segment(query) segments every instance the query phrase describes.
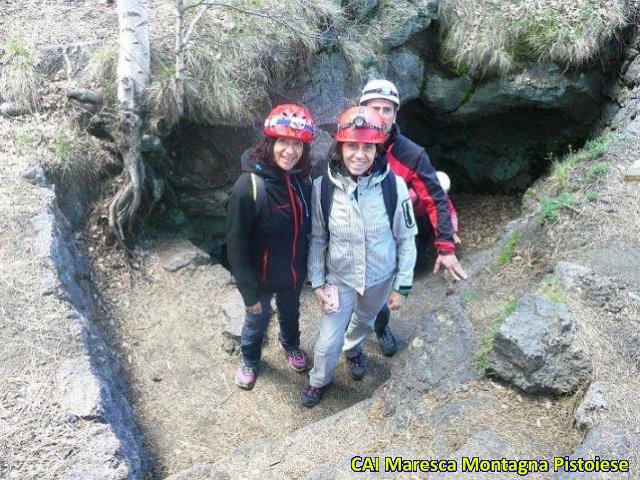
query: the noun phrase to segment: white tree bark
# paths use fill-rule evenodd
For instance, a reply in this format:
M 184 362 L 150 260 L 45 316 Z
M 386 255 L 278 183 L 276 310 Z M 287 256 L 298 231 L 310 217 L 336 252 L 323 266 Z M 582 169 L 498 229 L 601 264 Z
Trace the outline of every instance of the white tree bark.
M 141 143 L 143 120 L 141 95 L 149 83 L 150 68 L 149 26 L 147 13 L 141 0 L 118 0 L 118 9 L 120 34 L 119 39 L 119 58 L 117 70 L 118 82 L 117 93 L 120 109 L 120 131 L 122 135 L 120 147 L 123 158 L 127 180 L 114 197 L 109 207 L 109 223 L 120 241 L 124 243 L 125 231 L 131 231 L 137 213 L 141 205 L 145 179 L 145 167 L 141 155 Z
M 119 30 L 119 58 L 117 70 L 118 82 L 118 89 L 117 96 L 124 109 L 135 110 L 139 108 L 139 96 L 149 83 L 150 63 L 149 26 L 147 12 L 140 0 L 118 0 Z

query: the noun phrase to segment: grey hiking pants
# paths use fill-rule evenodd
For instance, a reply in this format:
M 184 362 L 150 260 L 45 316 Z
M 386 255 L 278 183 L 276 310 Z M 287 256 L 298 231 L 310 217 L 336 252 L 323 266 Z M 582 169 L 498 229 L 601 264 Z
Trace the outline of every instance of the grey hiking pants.
M 310 385 L 319 388 L 331 382 L 334 370 L 342 350 L 346 357 L 352 358 L 357 355 L 366 339 L 373 331 L 374 322 L 377 314 L 385 303 L 391 290 L 394 279 L 394 275 L 378 284 L 366 289 L 361 296 L 356 290 L 344 284 L 337 284 L 341 312 L 329 313 L 323 312 L 320 320 L 319 335 L 315 345 L 313 367 L 309 374 Z

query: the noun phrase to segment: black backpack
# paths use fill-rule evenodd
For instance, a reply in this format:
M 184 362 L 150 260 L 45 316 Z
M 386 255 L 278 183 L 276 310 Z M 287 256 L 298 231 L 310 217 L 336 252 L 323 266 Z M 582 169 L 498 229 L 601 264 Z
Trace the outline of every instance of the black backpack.
M 388 173 L 381 183 L 385 207 L 388 217 L 391 229 L 393 230 L 393 221 L 398 199 L 397 185 L 395 175 L 390 168 Z M 325 230 L 329 233 L 328 223 L 333 197 L 333 193 L 335 186 L 326 173 L 321 178 L 320 197 L 321 207 L 325 224 Z

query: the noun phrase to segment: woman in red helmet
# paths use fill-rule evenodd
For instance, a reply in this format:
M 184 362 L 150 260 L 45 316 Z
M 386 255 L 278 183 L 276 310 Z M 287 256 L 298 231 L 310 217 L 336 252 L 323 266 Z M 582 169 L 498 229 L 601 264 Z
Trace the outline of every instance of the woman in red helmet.
M 292 104 L 275 106 L 266 119 L 264 125 L 265 137 L 253 148 L 244 153 L 242 160 L 243 172 L 235 183 L 228 206 L 227 223 L 227 241 L 228 257 L 237 287 L 245 303 L 246 316 L 241 336 L 242 361 L 236 373 L 236 384 L 242 388 L 251 389 L 256 381 L 263 339 L 271 314 L 271 299 L 275 293 L 280 328 L 279 339 L 291 368 L 299 372 L 307 370 L 307 355 L 300 349 L 299 312 L 299 297 L 307 272 L 306 266 L 311 217 L 310 209 L 309 150 L 315 135 L 315 125 L 310 112 L 303 106 Z
M 416 254 L 414 237 L 417 230 L 406 185 L 402 179 L 391 172 L 383 152 L 387 129 L 383 117 L 371 107 L 360 106 L 348 109 L 339 119 L 333 156 L 323 177 L 314 180 L 312 200 L 312 230 L 309 257 L 309 277 L 322 313 L 314 355 L 314 365 L 309 374 L 309 385 L 303 389 L 300 399 L 305 406 L 310 407 L 318 403 L 326 387 L 331 381 L 341 350 L 345 355 L 351 376 L 358 381 L 366 374 L 366 358 L 362 350 L 363 343 L 373 330 L 375 317 L 385 303 L 393 310 L 400 308 L 411 287 Z

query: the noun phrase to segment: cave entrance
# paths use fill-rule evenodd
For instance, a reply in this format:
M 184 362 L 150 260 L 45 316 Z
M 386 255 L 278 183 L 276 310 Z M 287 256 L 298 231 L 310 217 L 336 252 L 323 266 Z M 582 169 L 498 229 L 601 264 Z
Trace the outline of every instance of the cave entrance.
M 445 172 L 451 177 L 452 193 L 521 194 L 538 178 L 547 172 L 553 160 L 560 158 L 572 149 L 582 146 L 590 135 L 598 118 L 598 109 L 579 122 L 562 111 L 531 108 L 510 109 L 493 115 L 473 116 L 469 120 L 435 115 L 420 101 L 413 101 L 403 107 L 398 116 L 398 123 L 404 134 L 426 149 L 435 168 Z

